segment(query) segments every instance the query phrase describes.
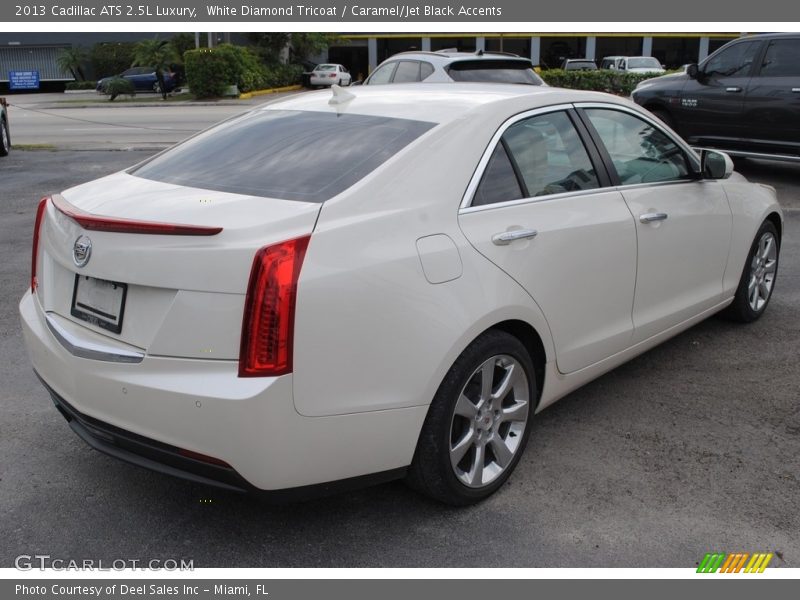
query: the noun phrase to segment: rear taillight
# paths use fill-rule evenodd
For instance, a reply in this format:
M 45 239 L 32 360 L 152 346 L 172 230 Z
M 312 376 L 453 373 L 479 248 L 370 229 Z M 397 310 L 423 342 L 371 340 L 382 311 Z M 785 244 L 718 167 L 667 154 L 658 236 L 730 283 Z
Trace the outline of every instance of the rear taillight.
M 336 76 L 337 75 L 333 73 L 328 75 L 330 78 L 335 78 Z
M 45 214 L 49 198 L 46 197 L 41 199 L 38 205 L 35 221 L 32 244 L 31 282 L 31 292 L 34 293 L 38 287 L 37 270 L 39 243 L 41 225 Z
M 297 283 L 310 236 L 306 236 L 262 248 L 256 254 L 251 271 L 244 311 L 239 362 L 239 377 L 278 376 L 291 372 Z

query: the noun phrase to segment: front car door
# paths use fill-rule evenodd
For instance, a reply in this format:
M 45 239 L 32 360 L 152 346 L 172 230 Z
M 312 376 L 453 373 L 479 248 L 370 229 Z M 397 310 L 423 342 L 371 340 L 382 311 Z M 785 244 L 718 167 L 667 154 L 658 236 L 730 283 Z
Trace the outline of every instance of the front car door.
M 626 107 L 592 104 L 578 104 L 579 113 L 592 133 L 617 185 L 635 220 L 638 242 L 636 288 L 633 306 L 634 343 L 642 341 L 719 304 L 723 294 L 723 278 L 728 256 L 733 218 L 720 181 L 700 179 L 698 159 L 684 144 L 663 131 L 658 122 Z
M 742 118 L 744 107 L 744 98 L 763 42 L 759 40 L 744 40 L 727 45 L 711 56 L 700 68 L 696 79 L 688 79 L 681 94 L 679 108 L 676 117 L 680 133 L 689 143 L 699 145 L 705 144 L 725 148 L 734 148 L 747 127 Z
M 747 137 L 752 140 L 751 149 L 755 151 L 762 150 L 766 152 L 796 155 L 800 154 L 800 34 L 796 37 L 783 37 L 769 41 L 758 71 L 752 78 L 746 94 L 745 103 L 744 121 L 751 126 Z
M 610 182 L 594 145 L 585 143 L 589 136 L 570 105 L 532 111 L 512 118 L 496 134 L 485 154 L 467 191 L 459 216 L 462 231 L 476 249 L 520 284 L 540 307 L 548 322 L 555 344 L 558 369 L 565 373 L 576 371 L 624 349 L 629 345 L 633 328 L 631 316 L 636 270 L 636 228 L 621 193 L 608 187 Z

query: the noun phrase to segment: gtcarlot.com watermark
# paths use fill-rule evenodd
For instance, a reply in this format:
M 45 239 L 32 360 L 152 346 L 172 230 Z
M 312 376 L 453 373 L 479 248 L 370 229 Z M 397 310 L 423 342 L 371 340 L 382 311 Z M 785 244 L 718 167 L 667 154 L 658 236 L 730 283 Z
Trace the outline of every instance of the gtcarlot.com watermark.
M 42 554 L 28 555 L 24 554 L 16 557 L 15 562 L 15 568 L 22 571 L 39 570 L 70 571 L 123 571 L 127 570 L 176 571 L 194 571 L 193 560 L 179 559 L 153 559 L 149 560 L 129 559 L 115 559 L 111 560 L 93 559 L 84 559 L 80 560 L 70 559 L 54 558 L 50 555 Z

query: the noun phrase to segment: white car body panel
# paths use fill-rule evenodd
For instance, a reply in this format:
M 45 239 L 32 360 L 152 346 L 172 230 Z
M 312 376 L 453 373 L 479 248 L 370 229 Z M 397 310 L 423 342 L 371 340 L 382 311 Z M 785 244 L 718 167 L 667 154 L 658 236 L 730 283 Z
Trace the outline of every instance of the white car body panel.
M 579 101 L 622 106 L 648 119 L 646 111 L 619 97 L 541 87 L 446 84 L 353 87 L 353 100 L 330 106 L 330 92 L 306 93 L 262 108 L 380 115 L 440 123 L 351 187 L 321 204 L 221 193 L 160 183 L 121 173 L 63 192 L 65 201 L 87 212 L 116 217 L 224 227 L 217 236 L 197 237 L 89 232 L 95 246 L 91 260 L 80 274 L 130 284 L 122 333 L 115 334 L 70 316 L 70 295 L 75 274 L 71 246 L 85 230 L 50 205 L 41 228 L 37 293 L 26 292 L 20 305 L 24 337 L 35 370 L 53 391 L 85 415 L 148 438 L 226 461 L 252 486 L 275 491 L 404 468 L 411 462 L 428 406 L 453 362 L 481 333 L 501 323 L 513 322 L 533 329 L 541 340 L 540 410 L 581 385 L 721 309 L 732 300 L 753 237 L 764 217 L 781 212 L 772 189 L 747 183 L 742 177 L 686 184 L 680 193 L 664 194 L 669 186 L 607 188 L 473 210 L 461 204 L 492 138 L 505 122 L 524 111 Z M 310 234 L 311 238 L 298 281 L 292 373 L 275 377 L 238 377 L 238 359 L 243 307 L 253 258 L 258 247 Z M 134 364 L 82 358 L 71 353 L 47 325 L 48 318 L 79 344 L 101 346 L 142 357 Z M 490 235 L 517 226 L 538 228 L 540 236 L 519 246 L 493 246 Z M 667 207 L 671 217 L 657 228 L 636 222 L 639 211 Z M 680 282 L 671 297 L 658 274 Z

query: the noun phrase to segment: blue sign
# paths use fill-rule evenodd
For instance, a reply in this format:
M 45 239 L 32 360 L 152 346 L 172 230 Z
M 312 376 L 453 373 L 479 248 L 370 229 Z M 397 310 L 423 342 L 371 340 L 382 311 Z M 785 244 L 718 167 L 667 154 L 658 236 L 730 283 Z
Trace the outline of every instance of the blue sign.
M 39 89 L 40 87 L 39 71 L 9 71 L 9 90 Z

